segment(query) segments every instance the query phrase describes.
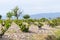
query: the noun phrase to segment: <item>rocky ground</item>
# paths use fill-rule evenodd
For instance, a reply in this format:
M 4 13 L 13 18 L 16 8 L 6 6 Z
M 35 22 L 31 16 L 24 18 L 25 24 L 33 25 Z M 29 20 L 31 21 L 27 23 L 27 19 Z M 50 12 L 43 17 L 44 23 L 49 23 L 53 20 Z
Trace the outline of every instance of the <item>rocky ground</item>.
M 54 30 L 47 25 L 45 25 L 40 29 L 36 26 L 35 25 L 31 25 L 28 33 L 22 32 L 21 31 L 18 25 L 13 22 L 11 26 L 6 32 L 3 36 L 4 37 L 0 38 L 0 40 L 44 40 L 42 39 L 46 40 L 44 39 L 47 35 L 47 34 L 51 35 L 55 33 L 53 33 Z

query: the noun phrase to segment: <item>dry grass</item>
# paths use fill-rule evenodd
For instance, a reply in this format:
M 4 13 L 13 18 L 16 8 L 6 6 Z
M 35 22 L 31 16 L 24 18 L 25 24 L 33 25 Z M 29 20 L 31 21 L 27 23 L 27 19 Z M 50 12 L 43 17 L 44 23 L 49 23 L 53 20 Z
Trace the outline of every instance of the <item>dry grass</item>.
M 32 36 L 32 40 L 46 40 L 44 39 L 48 36 L 45 34 L 33 34 Z

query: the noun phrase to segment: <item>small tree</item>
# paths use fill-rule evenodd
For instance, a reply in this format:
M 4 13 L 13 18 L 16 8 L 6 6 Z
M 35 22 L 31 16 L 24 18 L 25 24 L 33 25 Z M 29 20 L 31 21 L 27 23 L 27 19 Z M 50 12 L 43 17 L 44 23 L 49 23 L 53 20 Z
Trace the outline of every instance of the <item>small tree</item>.
M 31 17 L 28 15 L 24 15 L 23 18 L 25 19 L 29 19 Z
M 0 15 L 0 20 L 2 17 L 2 15 Z
M 12 12 L 8 12 L 7 15 L 7 16 L 10 20 L 12 16 Z
M 20 9 L 16 6 L 13 10 L 13 14 L 18 20 L 18 18 L 20 15 L 21 13 L 22 15 L 22 12 L 18 10 Z

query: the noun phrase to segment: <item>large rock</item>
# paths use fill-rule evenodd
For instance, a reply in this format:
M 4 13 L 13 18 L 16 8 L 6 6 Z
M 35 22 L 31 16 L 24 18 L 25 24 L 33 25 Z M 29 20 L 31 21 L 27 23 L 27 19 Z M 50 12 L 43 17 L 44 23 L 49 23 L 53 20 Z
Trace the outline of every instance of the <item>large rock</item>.
M 38 33 L 38 29 L 40 29 L 35 25 L 31 25 L 29 29 L 30 32 Z
M 18 32 L 19 34 L 21 32 L 19 27 L 17 26 L 19 25 L 17 25 L 13 22 L 11 26 L 5 33 L 3 37 L 5 36 L 7 38 L 13 39 L 17 40 L 18 36 L 16 36 Z
M 2 29 L 3 29 L 2 25 L 0 23 L 0 35 L 2 33 Z

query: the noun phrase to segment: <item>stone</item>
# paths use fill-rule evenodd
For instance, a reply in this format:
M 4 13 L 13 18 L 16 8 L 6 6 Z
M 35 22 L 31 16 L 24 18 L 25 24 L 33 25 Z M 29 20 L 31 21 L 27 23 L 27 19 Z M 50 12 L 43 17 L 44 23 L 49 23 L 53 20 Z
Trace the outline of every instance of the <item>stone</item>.
M 37 27 L 39 26 L 31 25 L 29 29 L 30 32 L 34 32 L 37 33 L 39 28 Z
M 4 35 L 5 35 L 9 36 L 7 38 L 9 37 L 11 39 L 17 39 L 18 37 L 17 35 L 19 30 L 19 34 L 21 32 L 19 27 L 17 26 L 19 25 L 17 25 L 13 22 L 10 28 L 6 31 Z

